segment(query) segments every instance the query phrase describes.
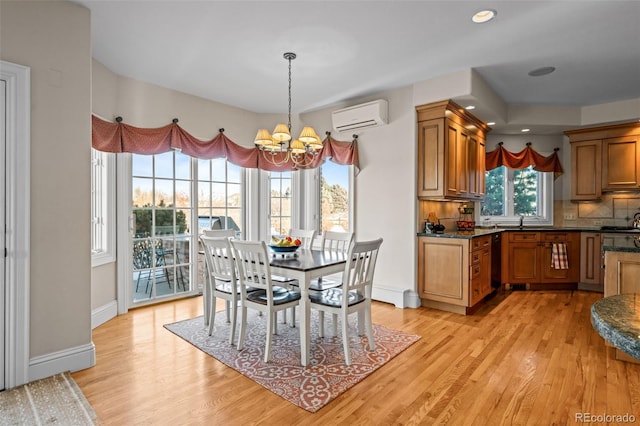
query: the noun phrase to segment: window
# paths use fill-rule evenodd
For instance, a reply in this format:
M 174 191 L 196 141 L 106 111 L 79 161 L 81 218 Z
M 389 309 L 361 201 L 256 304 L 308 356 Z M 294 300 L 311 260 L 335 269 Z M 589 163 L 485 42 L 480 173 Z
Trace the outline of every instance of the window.
M 320 219 L 320 231 L 323 232 L 327 230 L 333 231 L 348 232 L 351 228 L 351 217 L 350 212 L 352 203 L 351 198 L 350 183 L 352 171 L 352 166 L 339 165 L 330 161 L 325 161 L 319 169 Z
M 552 209 L 553 199 L 553 190 L 552 173 L 536 172 L 531 166 L 521 170 L 513 170 L 502 166 L 486 172 L 485 198 L 481 205 L 481 222 L 486 223 L 492 223 L 504 225 L 511 225 L 519 223 L 521 216 L 525 217 L 524 221 L 525 225 L 533 222 L 537 225 L 553 225 Z
M 91 242 L 92 266 L 97 266 L 115 261 L 115 158 L 113 153 L 107 153 L 92 149 L 91 166 Z
M 241 239 L 242 233 L 243 196 L 242 187 L 242 168 L 232 164 L 221 158 L 209 160 L 198 159 L 198 235 L 205 229 L 232 229 L 236 231 L 236 237 Z
M 270 235 L 284 235 L 288 234 L 291 228 L 292 206 L 292 172 L 289 171 L 285 172 L 269 172 L 270 194 Z

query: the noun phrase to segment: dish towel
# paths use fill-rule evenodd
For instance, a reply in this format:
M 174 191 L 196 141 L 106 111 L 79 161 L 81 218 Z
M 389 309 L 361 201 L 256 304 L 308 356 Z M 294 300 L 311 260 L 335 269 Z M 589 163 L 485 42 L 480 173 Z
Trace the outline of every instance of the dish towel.
M 566 243 L 552 243 L 552 253 L 551 262 L 552 268 L 557 269 L 569 269 L 568 261 Z

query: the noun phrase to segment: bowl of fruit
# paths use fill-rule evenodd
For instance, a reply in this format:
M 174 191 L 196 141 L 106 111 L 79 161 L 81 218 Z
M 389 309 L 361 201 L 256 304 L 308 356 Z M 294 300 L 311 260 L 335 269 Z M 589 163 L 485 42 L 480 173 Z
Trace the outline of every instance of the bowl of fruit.
M 277 253 L 291 253 L 297 251 L 300 246 L 302 245 L 302 241 L 299 239 L 295 239 L 289 236 L 281 237 L 282 238 L 273 236 L 269 245 L 270 249 Z

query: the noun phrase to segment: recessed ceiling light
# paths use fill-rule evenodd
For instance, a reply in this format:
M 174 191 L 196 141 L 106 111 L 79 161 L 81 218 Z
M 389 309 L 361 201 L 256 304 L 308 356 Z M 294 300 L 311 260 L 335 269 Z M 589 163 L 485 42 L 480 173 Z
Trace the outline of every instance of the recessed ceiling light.
M 521 132 L 528 132 L 531 130 L 528 128 L 525 128 L 521 129 Z
M 497 16 L 497 12 L 494 10 L 488 9 L 483 10 L 479 11 L 472 16 L 472 21 L 475 23 L 484 23 L 489 21 L 493 19 Z
M 467 110 L 474 110 L 476 107 L 473 105 L 469 105 L 464 108 Z
M 528 73 L 529 76 L 534 76 L 534 77 L 546 75 L 551 73 L 555 71 L 556 68 L 551 66 L 546 66 L 548 67 L 544 67 L 538 68 L 533 70 Z

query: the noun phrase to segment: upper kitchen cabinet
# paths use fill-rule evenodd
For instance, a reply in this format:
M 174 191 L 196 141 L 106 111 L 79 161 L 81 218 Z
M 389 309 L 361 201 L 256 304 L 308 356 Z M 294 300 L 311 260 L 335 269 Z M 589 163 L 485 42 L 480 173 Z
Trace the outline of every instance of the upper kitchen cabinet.
M 416 107 L 418 125 L 417 180 L 417 195 L 419 199 L 449 199 L 479 201 L 484 198 L 485 158 L 485 146 L 486 134 L 491 128 L 451 100 L 447 100 Z
M 565 132 L 571 141 L 572 169 L 571 198 L 576 201 L 593 200 L 600 199 L 602 192 L 640 190 L 640 123 L 630 123 L 602 127 L 574 130 Z

